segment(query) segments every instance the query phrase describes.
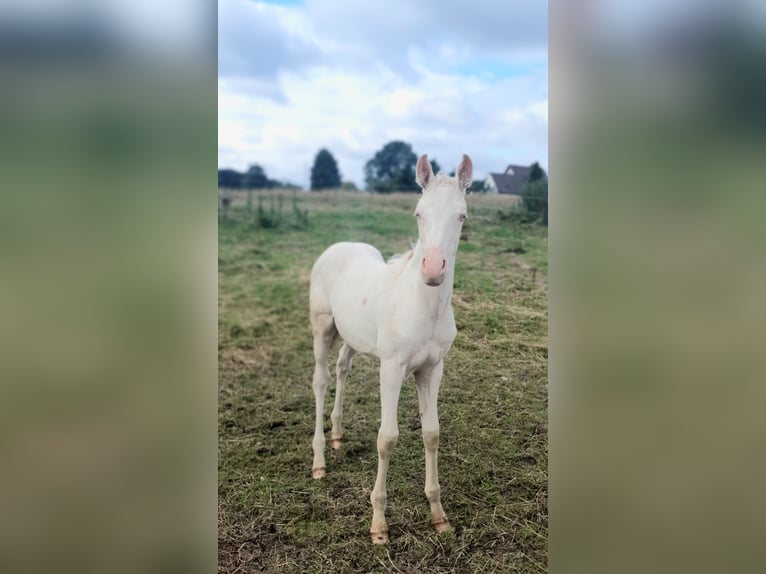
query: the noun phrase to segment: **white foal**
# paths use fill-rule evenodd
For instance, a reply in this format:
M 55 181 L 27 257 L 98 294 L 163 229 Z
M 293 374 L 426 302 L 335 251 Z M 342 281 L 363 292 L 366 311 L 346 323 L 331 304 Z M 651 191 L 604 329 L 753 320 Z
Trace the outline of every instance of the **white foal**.
M 430 505 L 432 523 L 438 533 L 451 528 L 441 505 L 437 466 L 439 431 L 437 398 L 443 371 L 443 361 L 457 333 L 451 304 L 455 259 L 466 210 L 465 191 L 472 181 L 472 161 L 464 154 L 455 176 L 434 175 L 427 156 L 423 154 L 417 163 L 416 179 L 423 191 L 415 212 L 419 228 L 419 238 L 414 250 L 386 264 L 380 252 L 370 245 L 361 243 L 337 243 L 328 248 L 317 260 L 312 271 L 310 293 L 310 312 L 314 341 L 315 366 L 313 385 L 316 402 L 316 424 L 313 442 L 313 478 L 325 476 L 323 415 L 325 394 L 328 384 L 328 353 L 338 333 L 344 341 L 337 361 L 337 388 L 332 416 L 331 446 L 338 449 L 342 444 L 342 406 L 345 380 L 355 352 L 372 354 L 380 359 L 381 422 L 377 442 L 379 461 L 377 477 L 371 496 L 373 511 L 371 534 L 373 543 L 379 544 L 388 542 L 388 529 L 385 517 L 387 468 L 398 437 L 397 407 L 402 383 L 413 372 L 416 381 L 426 462 L 425 493 Z

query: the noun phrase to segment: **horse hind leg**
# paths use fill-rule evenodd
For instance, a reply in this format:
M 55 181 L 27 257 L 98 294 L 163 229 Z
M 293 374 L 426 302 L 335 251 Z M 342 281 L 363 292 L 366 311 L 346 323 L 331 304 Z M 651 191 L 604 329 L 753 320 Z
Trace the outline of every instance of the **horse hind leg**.
M 346 379 L 352 364 L 352 359 L 355 351 L 344 342 L 340 350 L 336 366 L 337 385 L 336 390 L 334 407 L 331 415 L 332 427 L 330 444 L 333 449 L 340 449 L 344 443 L 342 425 L 344 392 Z
M 313 344 L 315 360 L 315 367 L 312 385 L 315 398 L 315 431 L 312 444 L 313 452 L 312 475 L 314 479 L 322 478 L 325 474 L 325 459 L 324 454 L 325 442 L 323 421 L 325 396 L 328 384 L 329 377 L 328 358 L 330 349 L 337 335 L 337 331 L 331 314 L 312 314 L 311 319 L 313 335 Z

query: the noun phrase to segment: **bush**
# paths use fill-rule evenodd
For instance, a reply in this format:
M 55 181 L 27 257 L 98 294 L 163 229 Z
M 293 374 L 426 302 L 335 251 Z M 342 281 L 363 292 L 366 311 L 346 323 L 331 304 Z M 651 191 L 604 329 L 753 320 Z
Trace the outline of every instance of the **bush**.
M 487 190 L 484 185 L 486 180 L 474 180 L 471 185 L 468 189 L 468 192 L 473 193 L 485 193 Z
M 280 229 L 284 228 L 303 229 L 309 227 L 309 215 L 307 209 L 301 209 L 298 194 L 295 190 L 292 195 L 292 209 L 288 212 L 284 207 L 284 198 L 282 194 L 263 196 L 265 195 L 259 194 L 257 203 L 256 216 L 251 225 L 264 229 Z M 265 205 L 268 200 L 268 206 Z
M 548 184 L 547 177 L 526 183 L 522 190 L 522 199 L 524 208 L 527 213 L 531 215 L 534 220 L 541 220 L 544 225 L 547 225 L 548 219 Z

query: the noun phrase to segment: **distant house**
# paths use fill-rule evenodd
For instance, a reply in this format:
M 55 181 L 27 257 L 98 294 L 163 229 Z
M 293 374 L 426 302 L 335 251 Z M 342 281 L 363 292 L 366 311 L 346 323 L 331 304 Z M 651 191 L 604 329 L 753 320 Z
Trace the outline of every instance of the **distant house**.
M 522 189 L 529 179 L 530 170 L 529 166 L 509 165 L 503 173 L 490 173 L 485 180 L 484 186 L 486 192 L 490 193 L 512 195 L 521 197 Z

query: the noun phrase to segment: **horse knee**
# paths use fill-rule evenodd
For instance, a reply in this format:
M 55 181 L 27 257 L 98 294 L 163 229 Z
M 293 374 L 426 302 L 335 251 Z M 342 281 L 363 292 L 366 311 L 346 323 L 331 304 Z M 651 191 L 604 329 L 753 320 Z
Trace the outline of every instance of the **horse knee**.
M 427 450 L 437 450 L 439 443 L 439 431 L 438 430 L 434 431 L 425 431 L 422 433 L 424 445 Z
M 397 443 L 398 439 L 398 433 L 393 435 L 385 435 L 379 434 L 377 442 L 378 454 L 382 457 L 390 457 Z
M 325 373 L 321 372 L 317 370 L 314 375 L 312 383 L 312 386 L 315 392 L 326 392 L 328 385 L 328 380 Z

